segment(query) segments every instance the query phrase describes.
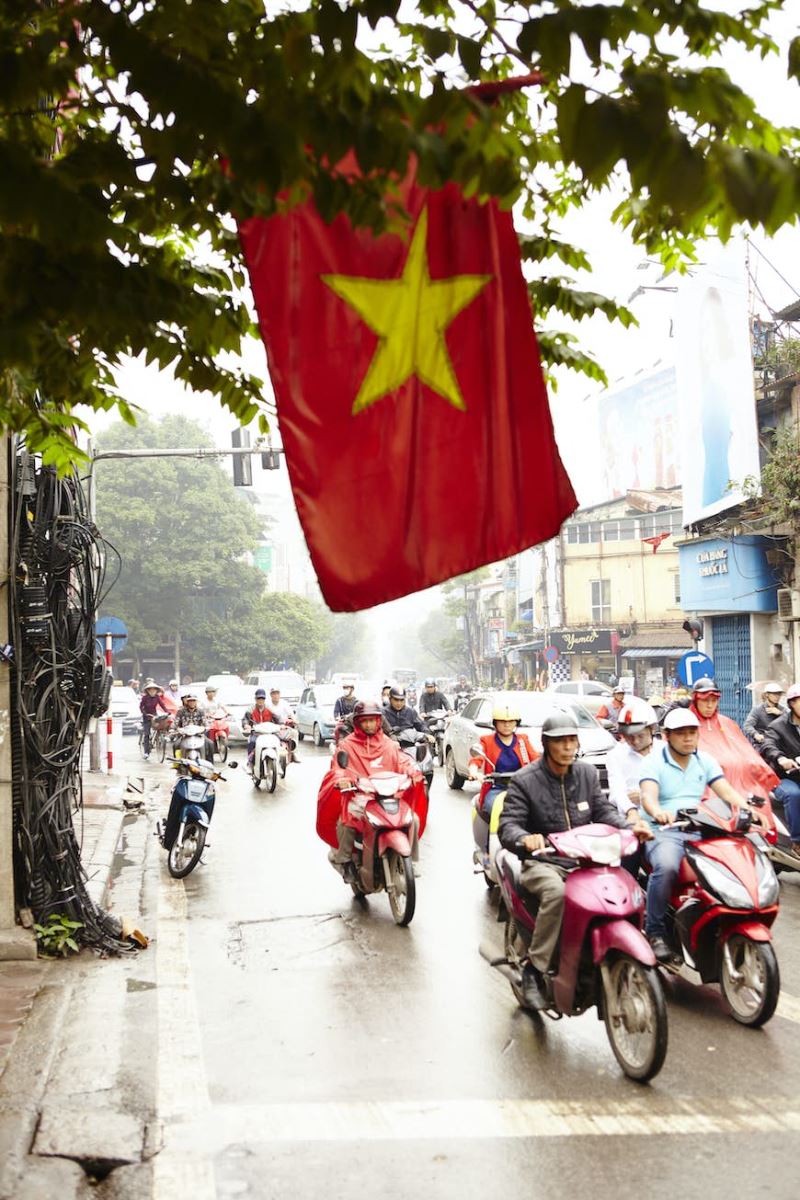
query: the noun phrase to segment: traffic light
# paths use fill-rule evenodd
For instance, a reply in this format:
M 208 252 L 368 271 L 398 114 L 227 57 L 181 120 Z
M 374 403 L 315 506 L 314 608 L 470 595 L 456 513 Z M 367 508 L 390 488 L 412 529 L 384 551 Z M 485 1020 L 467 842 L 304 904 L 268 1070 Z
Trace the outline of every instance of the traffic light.
M 235 486 L 252 486 L 252 467 L 251 454 L 235 454 L 233 458 L 233 481 Z M 245 448 L 250 446 L 250 432 L 240 428 L 232 432 L 231 439 L 233 448 Z
M 699 641 L 703 636 L 704 628 L 703 621 L 697 617 L 693 619 L 688 619 L 683 622 L 682 628 L 691 635 L 695 642 Z

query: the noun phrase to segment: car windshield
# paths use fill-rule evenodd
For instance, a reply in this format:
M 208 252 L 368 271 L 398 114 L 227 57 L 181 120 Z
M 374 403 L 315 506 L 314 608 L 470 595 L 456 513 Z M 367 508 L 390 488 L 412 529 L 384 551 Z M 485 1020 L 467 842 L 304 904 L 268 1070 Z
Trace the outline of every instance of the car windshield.
M 229 685 L 218 690 L 216 701 L 224 705 L 237 706 L 242 706 L 246 705 L 251 706 L 255 704 L 255 688 L 247 685 L 239 685 L 233 686 Z
M 332 684 L 324 684 L 322 685 L 314 685 L 311 689 L 311 693 L 315 698 L 317 706 L 328 706 L 333 705 L 338 697 L 343 694 L 343 689 L 341 686 Z
M 496 701 L 507 702 L 520 710 L 522 726 L 541 728 L 546 717 L 555 711 L 564 712 L 568 711 L 574 715 L 579 728 L 597 728 L 597 722 L 578 699 L 562 695 L 557 696 L 531 692 L 510 692 L 497 694 Z

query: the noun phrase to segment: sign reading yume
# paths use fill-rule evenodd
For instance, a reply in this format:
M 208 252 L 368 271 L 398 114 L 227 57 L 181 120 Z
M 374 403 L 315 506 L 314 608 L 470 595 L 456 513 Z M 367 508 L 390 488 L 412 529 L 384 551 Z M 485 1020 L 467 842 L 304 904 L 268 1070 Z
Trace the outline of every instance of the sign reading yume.
M 612 652 L 612 631 L 593 628 L 588 629 L 552 631 L 550 640 L 552 645 L 562 653 L 605 652 Z

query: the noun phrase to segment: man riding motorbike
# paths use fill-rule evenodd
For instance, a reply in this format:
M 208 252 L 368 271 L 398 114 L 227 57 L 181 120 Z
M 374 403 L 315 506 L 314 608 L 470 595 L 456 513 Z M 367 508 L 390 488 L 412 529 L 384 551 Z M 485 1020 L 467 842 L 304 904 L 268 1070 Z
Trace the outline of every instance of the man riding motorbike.
M 424 830 L 427 813 L 427 798 L 420 770 L 381 729 L 382 706 L 377 702 L 358 700 L 353 713 L 354 732 L 342 739 L 336 750 L 347 750 L 349 764 L 344 768 L 339 767 L 335 756 L 318 792 L 317 834 L 332 847 L 327 857 L 335 869 L 347 879 L 355 874 L 352 859 L 357 835 L 363 828 L 363 817 L 348 799 L 341 796 L 340 785 L 352 784 L 361 777 L 380 772 L 392 772 L 409 776 L 417 786 L 409 796 L 409 802 L 415 814 L 414 836 L 412 842 L 412 859 L 415 864 L 418 859 L 418 840 Z
M 470 779 L 493 772 L 504 773 L 515 772 L 539 759 L 541 755 L 533 746 L 526 734 L 516 732 L 522 717 L 518 709 L 506 703 L 496 703 L 492 712 L 492 723 L 496 732 L 480 736 L 482 754 L 471 757 L 468 768 Z M 492 785 L 488 780 L 483 786 L 480 798 L 480 811 L 485 820 L 489 821 L 495 801 L 503 789 Z
M 616 807 L 603 796 L 597 771 L 593 765 L 575 759 L 579 749 L 578 725 L 570 713 L 557 712 L 547 717 L 542 726 L 543 757 L 515 774 L 509 784 L 499 824 L 500 843 L 510 851 L 519 855 L 521 847 L 530 854 L 545 849 L 547 834 L 590 823 L 603 823 L 618 828 L 630 827 L 642 841 L 653 836 L 643 821 L 627 822 Z M 522 862 L 521 881 L 523 888 L 538 904 L 535 927 L 522 977 L 522 990 L 526 1005 L 541 1009 L 547 1004 L 543 974 L 552 970 L 563 918 L 566 869 L 551 862 L 529 859 Z
M 800 685 L 794 683 L 788 690 L 786 695 L 788 711 L 773 722 L 766 731 L 762 752 L 766 760 L 780 775 L 780 782 L 775 791 L 776 796 L 783 804 L 794 854 L 800 855 L 800 783 L 797 778 L 800 773 Z
M 206 724 L 203 713 L 199 707 L 197 697 L 185 689 L 181 694 L 181 705 L 175 714 L 172 729 L 176 733 L 181 729 L 191 725 L 200 725 L 205 728 Z M 206 733 L 204 740 L 204 757 L 208 762 L 213 762 L 213 745 Z
M 628 701 L 620 712 L 617 729 L 622 738 L 606 758 L 609 790 L 609 800 L 615 803 L 622 814 L 632 820 L 639 817 L 641 760 L 652 751 L 654 736 L 658 729 L 657 715 L 649 703 L 634 697 Z
M 289 702 L 281 698 L 280 689 L 273 686 L 270 690 L 269 707 L 279 725 L 292 729 L 296 728 L 296 719 L 294 711 Z M 297 763 L 301 760 L 296 753 L 297 740 L 293 734 L 287 734 L 283 738 L 290 751 L 290 761 Z
M 743 796 L 757 795 L 765 800 L 779 785 L 778 777 L 760 754 L 748 740 L 734 721 L 718 712 L 721 692 L 713 680 L 704 677 L 693 684 L 690 709 L 697 716 L 699 723 L 698 747 L 716 761 L 729 784 Z
M 601 706 L 596 715 L 598 720 L 603 721 L 607 721 L 613 725 L 616 725 L 619 719 L 619 715 L 623 708 L 625 703 L 625 690 L 620 684 L 616 684 L 613 688 L 611 699 Z
M 426 728 L 424 723 L 416 712 L 406 705 L 406 689 L 395 686 L 389 692 L 389 703 L 383 710 L 383 715 L 394 733 L 406 729 L 413 729 L 419 732 L 424 732 Z
M 655 838 L 644 846 L 644 853 L 651 867 L 647 890 L 645 931 L 658 961 L 671 962 L 673 953 L 666 940 L 666 914 L 688 841 L 698 835 L 668 828 L 675 822 L 678 809 L 697 806 L 708 788 L 724 800 L 740 808 L 748 806 L 746 801 L 725 778 L 718 762 L 709 753 L 698 749 L 701 721 L 693 708 L 676 707 L 666 715 L 663 728 L 666 744 L 656 748 L 642 763 L 640 778 L 641 804 Z M 763 815 L 752 809 L 754 824 L 764 826 Z
M 784 691 L 783 685 L 776 682 L 767 682 L 762 688 L 762 702 L 754 706 L 751 710 L 743 725 L 743 732 L 750 742 L 759 750 L 763 744 L 765 732 L 775 719 L 786 714 L 786 709 L 780 704 L 780 698 Z
M 353 683 L 345 683 L 343 686 L 343 694 L 337 698 L 334 707 L 334 719 L 337 720 L 348 714 L 352 713 L 356 703 L 355 691 Z
M 267 705 L 265 688 L 258 688 L 254 695 L 254 706 L 242 718 L 242 730 L 249 735 L 247 750 L 247 764 L 250 769 L 253 765 L 256 739 L 256 735 L 252 728 L 257 725 L 269 723 L 278 725 L 279 722 Z
M 430 712 L 441 709 L 450 710 L 450 705 L 445 696 L 438 688 L 436 680 L 432 678 L 427 678 L 424 683 L 424 689 L 420 697 L 419 710 L 420 714 L 424 715 Z

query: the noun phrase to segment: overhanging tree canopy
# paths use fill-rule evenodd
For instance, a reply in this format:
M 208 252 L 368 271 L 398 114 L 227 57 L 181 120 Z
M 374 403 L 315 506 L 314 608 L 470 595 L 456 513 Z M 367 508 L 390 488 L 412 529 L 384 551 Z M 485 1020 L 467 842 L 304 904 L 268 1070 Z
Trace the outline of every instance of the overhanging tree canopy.
M 380 230 L 395 221 L 390 184 L 416 155 L 421 182 L 435 186 L 454 179 L 470 194 L 498 196 L 507 206 L 520 199 L 535 231 L 523 240 L 523 254 L 537 267 L 532 289 L 544 359 L 603 376 L 570 336 L 546 328 L 555 313 L 579 318 L 601 310 L 611 319 L 633 319 L 612 301 L 575 287 L 561 271 L 588 267 L 586 253 L 558 237 L 563 215 L 615 180 L 623 197 L 615 215 L 639 243 L 673 265 L 691 250 L 690 238 L 746 222 L 774 231 L 800 210 L 798 131 L 773 127 L 715 59 L 730 44 L 762 56 L 778 52 L 763 28 L 781 0 L 761 0 L 731 16 L 692 0 L 622 0 L 618 3 L 570 3 L 565 0 L 419 0 L 413 20 L 401 20 L 399 0 L 310 0 L 297 13 L 255 0 L 199 4 L 183 0 L 11 0 L 0 11 L 0 353 L 0 426 L 26 432 L 29 446 L 60 466 L 74 450 L 69 432 L 77 403 L 135 416 L 116 388 L 115 371 L 126 356 L 143 354 L 192 388 L 213 392 L 242 423 L 266 419 L 260 382 L 227 359 L 251 332 L 238 243 L 230 213 L 245 217 L 311 196 L 326 220 L 343 210 L 357 223 Z M 507 92 L 493 105 L 466 90 L 467 84 L 541 70 L 542 84 L 528 92 Z M 800 39 L 781 50 L 775 69 L 798 79 Z M 333 167 L 352 147 L 363 174 L 356 180 L 341 178 Z

